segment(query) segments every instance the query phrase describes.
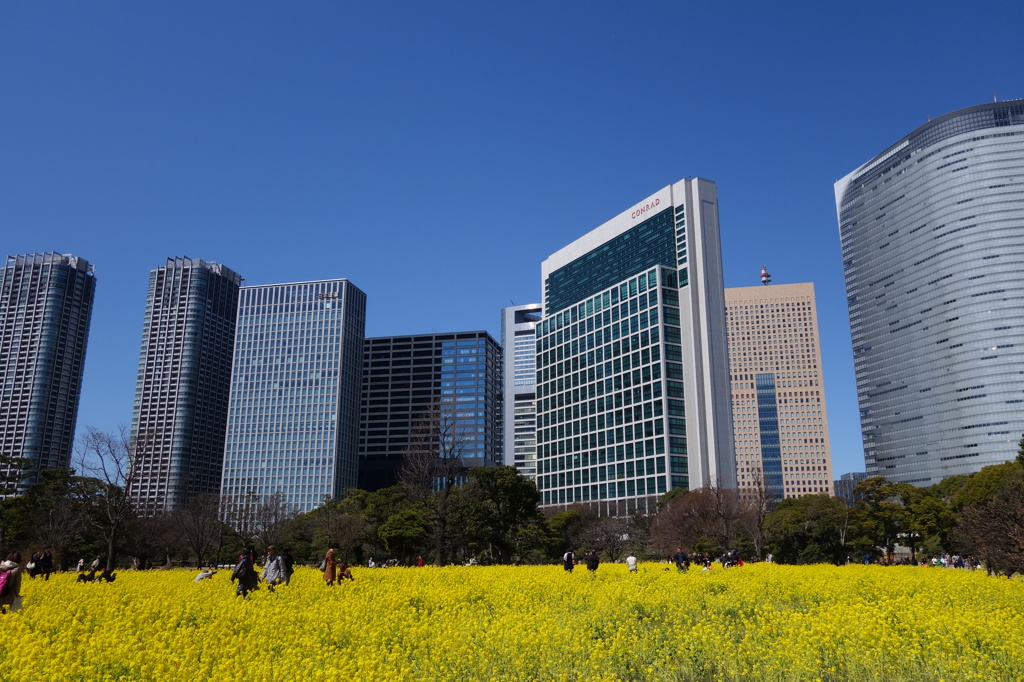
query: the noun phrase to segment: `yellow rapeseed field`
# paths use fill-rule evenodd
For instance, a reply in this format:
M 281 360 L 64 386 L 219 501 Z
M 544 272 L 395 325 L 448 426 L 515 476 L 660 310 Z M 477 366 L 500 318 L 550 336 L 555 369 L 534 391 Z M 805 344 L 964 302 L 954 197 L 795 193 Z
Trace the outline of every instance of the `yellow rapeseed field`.
M 581 567 L 569 575 L 556 566 L 355 569 L 355 581 L 328 588 L 314 569 L 299 569 L 289 586 L 236 599 L 227 569 L 201 584 L 192 583 L 195 571 L 120 572 L 114 584 L 74 584 L 74 573 L 23 582 L 24 610 L 0 617 L 0 680 L 376 680 L 1024 680 L 1024 582 L 960 570 L 850 566 L 789 567 L 763 564 L 682 574 L 661 564 L 642 564 L 639 573 L 630 575 L 622 565 L 603 564 L 594 576 Z

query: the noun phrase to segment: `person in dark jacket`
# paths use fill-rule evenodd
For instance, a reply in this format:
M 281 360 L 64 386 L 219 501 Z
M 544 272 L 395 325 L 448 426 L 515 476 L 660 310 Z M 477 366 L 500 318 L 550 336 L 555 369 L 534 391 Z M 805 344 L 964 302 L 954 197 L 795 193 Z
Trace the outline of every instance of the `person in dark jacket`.
M 257 588 L 258 578 L 254 565 L 255 559 L 254 549 L 250 548 L 246 548 L 240 557 L 232 574 L 232 581 L 237 580 L 236 594 L 245 598 L 247 594 Z
M 588 570 L 592 573 L 596 573 L 599 564 L 599 560 L 596 551 L 592 550 L 585 554 L 584 561 L 586 565 Z

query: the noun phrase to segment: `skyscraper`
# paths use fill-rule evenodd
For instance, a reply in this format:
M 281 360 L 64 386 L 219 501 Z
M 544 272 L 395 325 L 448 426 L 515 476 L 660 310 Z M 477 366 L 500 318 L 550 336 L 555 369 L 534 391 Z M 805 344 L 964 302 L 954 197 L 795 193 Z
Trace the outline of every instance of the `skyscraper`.
M 242 287 L 240 289 L 221 492 L 232 505 L 245 507 L 277 498 L 293 512 L 307 512 L 319 506 L 327 496 L 336 497 L 356 485 L 360 390 L 365 323 L 366 295 L 346 279 Z
M 955 474 L 965 474 L 1015 457 L 1024 424 L 1024 346 L 1020 343 L 1024 324 L 1024 201 L 1024 101 L 981 104 L 927 122 L 836 183 L 835 194 L 844 264 L 867 474 L 927 486 Z
M 359 444 L 359 488 L 372 491 L 396 484 L 406 453 L 412 448 L 432 446 L 427 420 L 438 420 L 446 423 L 453 452 L 465 467 L 501 465 L 501 402 L 502 370 L 500 346 L 485 330 L 449 333 L 370 338 L 365 340 L 362 391 L 362 414 Z
M 718 225 L 717 189 L 712 182 L 696 178 L 668 186 L 550 256 L 542 265 L 545 317 L 537 326 L 538 482 L 544 506 L 590 503 L 602 514 L 622 515 L 636 509 L 653 510 L 657 497 L 674 488 L 691 489 L 711 484 L 735 488 L 735 464 L 731 429 L 724 293 Z
M 3 455 L 27 459 L 29 464 L 21 488 L 35 481 L 34 471 L 68 467 L 73 446 L 88 334 L 96 284 L 94 267 L 82 258 L 52 252 L 9 256 L 0 274 L 0 434 Z M 21 478 L 5 470 L 5 478 Z
M 168 258 L 165 264 L 150 271 L 132 423 L 132 436 L 137 448 L 130 493 L 142 513 L 156 514 L 181 508 L 189 497 L 202 493 L 219 493 L 223 460 L 233 346 L 241 276 L 219 263 L 184 257 Z
M 811 283 L 731 288 L 725 290 L 732 388 L 732 406 L 739 492 L 745 494 L 762 485 L 767 493 L 779 498 L 832 492 L 832 467 L 814 288 Z
M 503 399 L 503 435 L 504 465 L 515 466 L 525 477 L 534 478 L 536 474 L 536 338 L 535 329 L 542 316 L 542 307 L 539 303 L 507 307 L 503 309 L 501 331 L 503 351 L 504 378 Z

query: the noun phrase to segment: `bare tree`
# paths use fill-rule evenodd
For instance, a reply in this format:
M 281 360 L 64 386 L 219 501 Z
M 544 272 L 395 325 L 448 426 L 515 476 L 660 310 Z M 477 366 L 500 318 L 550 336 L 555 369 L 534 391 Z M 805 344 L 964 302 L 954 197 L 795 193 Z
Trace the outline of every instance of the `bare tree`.
M 338 501 L 328 496 L 320 507 L 307 516 L 309 526 L 312 530 L 313 542 L 323 546 L 333 543 L 347 556 L 350 551 L 359 544 L 369 528 L 369 523 L 364 517 L 359 503 L 352 496 Z
M 465 454 L 475 442 L 475 420 L 459 414 L 457 403 L 450 397 L 432 403 L 414 428 L 410 445 L 403 456 L 403 464 L 399 472 L 399 480 L 408 487 L 410 493 L 428 512 L 433 529 L 437 566 L 446 563 L 450 519 L 457 503 L 456 489 L 466 478 Z
M 147 455 L 153 444 L 153 435 L 145 431 L 132 436 L 126 427 L 121 426 L 117 433 L 111 434 L 89 427 L 80 439 L 76 449 L 76 467 L 83 476 L 94 479 L 96 484 L 89 486 L 87 480 L 83 489 L 84 497 L 94 505 L 96 514 L 91 515 L 92 523 L 104 536 L 107 546 L 107 570 L 114 570 L 116 545 L 123 524 L 135 514 L 129 493 L 138 471 L 133 465 L 136 458 Z
M 184 507 L 173 511 L 170 515 L 181 535 L 182 539 L 196 558 L 196 567 L 202 567 L 204 557 L 223 537 L 227 529 L 221 519 L 221 497 L 213 492 L 193 496 L 189 498 Z
M 599 552 L 603 552 L 607 559 L 614 561 L 620 558 L 629 543 L 630 518 L 607 516 L 598 518 L 588 526 L 582 541 L 591 548 Z
M 252 534 L 253 539 L 263 548 L 276 544 L 281 540 L 286 524 L 295 517 L 295 513 L 287 503 L 284 494 L 280 491 L 272 494 L 263 500 L 256 508 L 253 519 Z
M 736 491 L 722 488 L 715 483 L 706 487 L 691 491 L 680 497 L 672 499 L 658 512 L 651 524 L 651 542 L 654 550 L 664 555 L 670 552 L 672 547 L 680 546 L 692 551 L 713 554 L 732 548 L 741 515 L 741 506 Z
M 755 556 L 759 561 L 762 557 L 764 544 L 764 526 L 767 515 L 774 509 L 777 502 L 777 496 L 769 491 L 764 482 L 763 473 L 760 467 L 755 467 L 753 473 L 753 485 L 742 492 L 739 499 L 740 511 L 740 523 L 753 544 Z

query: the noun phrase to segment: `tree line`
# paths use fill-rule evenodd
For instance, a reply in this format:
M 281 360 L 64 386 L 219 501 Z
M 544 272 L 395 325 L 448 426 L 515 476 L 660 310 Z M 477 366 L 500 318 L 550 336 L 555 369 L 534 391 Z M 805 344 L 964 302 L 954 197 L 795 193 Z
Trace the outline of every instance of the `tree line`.
M 59 566 L 74 566 L 80 558 L 105 557 L 107 567 L 231 564 L 243 546 L 289 546 L 298 561 L 317 564 L 329 545 L 351 564 L 391 559 L 408 566 L 422 558 L 429 563 L 530 564 L 556 562 L 567 549 L 597 551 L 604 560 L 621 560 L 630 550 L 643 559 L 665 559 L 681 546 L 686 552 L 716 556 L 737 549 L 745 559 L 800 564 L 871 560 L 895 563 L 898 548 L 905 548 L 910 562 L 946 552 L 977 557 L 993 573 L 1008 574 L 1024 570 L 1024 441 L 1017 460 L 921 488 L 875 476 L 859 483 L 849 498 L 814 495 L 775 501 L 760 485 L 742 493 L 712 485 L 692 491 L 673 490 L 659 500 L 656 513 L 618 517 L 600 516 L 589 506 L 575 505 L 555 511 L 540 509 L 540 492 L 513 467 L 469 467 L 460 455 L 455 439 L 435 436 L 430 447 L 410 448 L 396 485 L 376 491 L 348 490 L 342 499 L 325 499 L 317 509 L 300 515 L 291 511 L 282 495 L 229 499 L 213 494 L 193 496 L 178 510 L 157 516 L 134 507 L 128 491 L 132 483 L 131 458 L 140 445 L 124 433 L 108 434 L 89 429 L 80 442 L 77 470 L 45 470 L 20 494 L 0 501 L 0 551 L 50 549 Z M 13 492 L 19 463 L 8 457 L 1 464 L 0 492 Z

